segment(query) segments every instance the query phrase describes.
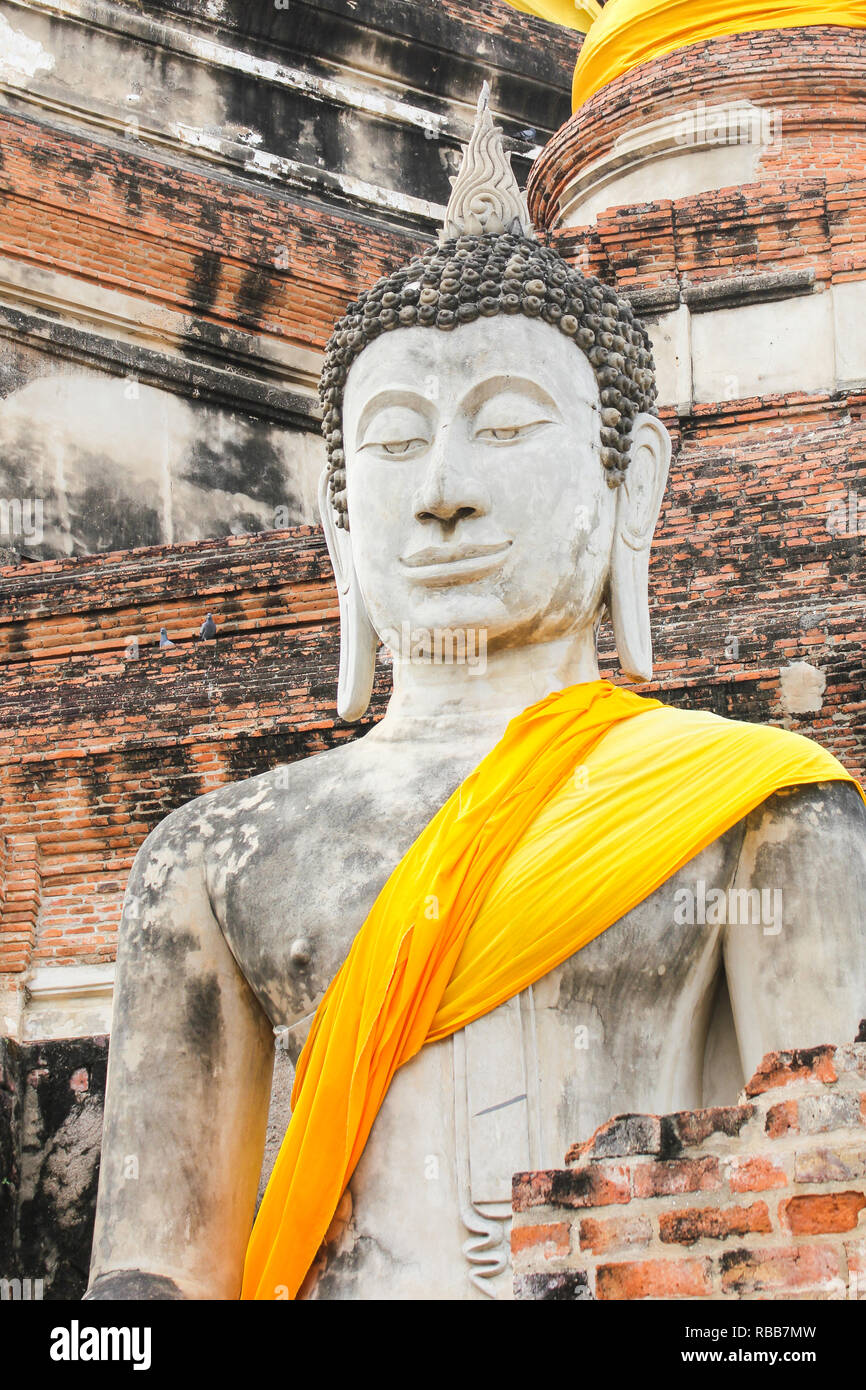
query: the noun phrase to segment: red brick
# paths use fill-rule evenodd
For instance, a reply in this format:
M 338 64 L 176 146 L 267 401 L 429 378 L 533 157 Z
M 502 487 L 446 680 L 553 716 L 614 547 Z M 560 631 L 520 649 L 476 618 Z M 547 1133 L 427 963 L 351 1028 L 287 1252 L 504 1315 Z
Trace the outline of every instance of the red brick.
M 765 1129 L 769 1138 L 775 1139 L 798 1133 L 798 1103 L 794 1101 L 786 1101 L 770 1107 L 767 1112 L 765 1122 Z
M 669 1243 L 692 1244 L 702 1239 L 724 1239 L 733 1235 L 745 1235 L 755 1233 L 767 1234 L 773 1231 L 766 1202 L 760 1201 L 749 1206 L 688 1208 L 683 1210 L 660 1213 L 659 1218 L 660 1240 Z
M 542 1246 L 544 1258 L 548 1259 L 568 1255 L 570 1247 L 570 1226 L 561 1222 L 541 1225 L 513 1227 L 511 1234 L 511 1250 L 514 1255 L 538 1246 Z
M 852 1230 L 857 1226 L 860 1212 L 866 1205 L 866 1194 L 855 1190 L 841 1193 L 811 1194 L 797 1195 L 779 1204 L 779 1217 L 793 1234 L 813 1234 L 836 1233 Z
M 797 1182 L 816 1183 L 846 1181 L 866 1176 L 866 1148 L 847 1147 L 838 1149 L 826 1149 L 806 1150 L 795 1155 L 794 1177 Z
M 825 1285 L 839 1275 L 839 1257 L 835 1249 L 829 1246 L 798 1246 L 792 1247 L 751 1250 L 740 1249 L 726 1252 L 720 1258 L 723 1292 L 742 1295 L 751 1294 L 789 1292 Z
M 755 1113 L 755 1107 L 751 1105 L 713 1107 L 691 1111 L 679 1112 L 668 1118 L 672 1121 L 674 1131 L 679 1142 L 686 1146 L 696 1146 L 716 1134 L 731 1136 L 739 1135 L 743 1127 Z
M 628 1114 L 614 1117 L 598 1128 L 587 1142 L 574 1144 L 565 1155 L 566 1164 L 575 1163 L 585 1158 L 610 1158 L 659 1153 L 661 1146 L 661 1126 L 659 1118 L 653 1115 Z
M 592 1163 L 583 1167 L 556 1171 L 552 1173 L 548 1201 L 553 1205 L 574 1209 L 579 1209 L 629 1203 L 631 1194 L 629 1166 L 613 1163 Z
M 731 1158 L 727 1171 L 728 1184 L 733 1192 L 746 1192 L 759 1191 L 786 1186 L 788 1181 L 784 1169 L 771 1159 L 763 1156 L 743 1156 Z
M 746 1093 L 750 1096 L 756 1096 L 769 1090 L 800 1081 L 818 1081 L 829 1083 L 837 1081 L 838 1077 L 834 1063 L 835 1048 L 830 1046 L 770 1053 L 763 1058 L 755 1074 L 747 1084 Z
M 717 1189 L 722 1185 L 718 1159 L 713 1156 L 696 1159 L 680 1159 L 635 1165 L 633 1172 L 634 1197 L 643 1198 Z
M 579 1241 L 581 1250 L 586 1250 L 596 1255 L 614 1252 L 630 1247 L 648 1244 L 653 1237 L 653 1226 L 648 1216 L 641 1215 L 633 1217 L 626 1216 L 602 1219 L 587 1217 L 580 1221 Z
M 671 1260 L 660 1259 L 599 1265 L 596 1274 L 596 1295 L 598 1300 L 636 1300 L 648 1298 L 665 1299 L 708 1297 L 712 1293 L 711 1275 L 712 1263 L 709 1259 Z
M 845 1247 L 848 1275 L 847 1294 L 849 1298 L 859 1301 L 866 1300 L 866 1240 L 845 1242 Z

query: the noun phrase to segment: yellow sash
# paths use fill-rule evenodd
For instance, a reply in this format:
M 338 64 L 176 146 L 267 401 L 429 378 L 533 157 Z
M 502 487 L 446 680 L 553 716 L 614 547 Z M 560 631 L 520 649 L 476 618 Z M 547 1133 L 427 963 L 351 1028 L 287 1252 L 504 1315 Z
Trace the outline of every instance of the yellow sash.
M 512 7 L 583 32 L 589 31 L 580 53 L 574 74 L 573 106 L 575 110 L 600 89 L 638 65 L 703 40 L 744 32 L 781 29 L 800 26 L 821 26 L 866 27 L 866 0 L 759 0 L 610 0 L 602 9 L 591 0 L 509 0 Z
M 827 751 L 797 734 L 668 707 L 601 680 L 559 691 L 514 718 L 501 740 L 427 826 L 387 881 L 317 1011 L 295 1075 L 292 1117 L 248 1244 L 243 1299 L 294 1298 L 330 1224 L 396 1070 L 428 1043 L 461 1029 L 549 972 L 635 907 L 713 840 L 782 786 L 853 779 Z

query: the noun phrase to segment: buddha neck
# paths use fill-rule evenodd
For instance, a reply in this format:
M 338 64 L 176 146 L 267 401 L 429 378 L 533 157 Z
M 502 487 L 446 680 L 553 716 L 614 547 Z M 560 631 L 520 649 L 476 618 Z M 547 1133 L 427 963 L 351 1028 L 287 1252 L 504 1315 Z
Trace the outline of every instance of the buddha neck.
M 512 718 L 553 692 L 572 685 L 599 680 L 595 635 L 592 626 L 566 638 L 487 653 L 478 660 L 479 652 L 471 653 L 471 660 L 452 663 L 394 656 L 394 689 L 383 719 L 368 736 L 387 741 L 439 742 L 466 742 L 467 748 L 496 742 Z

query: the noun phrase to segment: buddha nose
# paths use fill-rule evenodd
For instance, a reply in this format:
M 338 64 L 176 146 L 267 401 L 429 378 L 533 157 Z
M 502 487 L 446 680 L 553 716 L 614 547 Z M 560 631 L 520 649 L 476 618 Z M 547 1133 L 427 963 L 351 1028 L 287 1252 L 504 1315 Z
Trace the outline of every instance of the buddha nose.
M 413 500 L 415 518 L 420 521 L 437 521 L 451 529 L 461 520 L 484 515 L 489 509 L 489 501 L 484 488 L 473 475 L 463 451 L 459 448 L 446 426 L 441 431 L 433 447 L 428 468 Z

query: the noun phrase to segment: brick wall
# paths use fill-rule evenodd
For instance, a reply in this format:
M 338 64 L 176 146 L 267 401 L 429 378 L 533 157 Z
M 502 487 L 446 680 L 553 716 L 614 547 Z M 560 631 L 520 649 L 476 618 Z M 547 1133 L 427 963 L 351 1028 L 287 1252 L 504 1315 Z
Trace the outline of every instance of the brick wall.
M 843 1047 L 826 1046 L 767 1055 L 736 1105 L 660 1116 L 618 1115 L 568 1152 L 562 1170 L 518 1174 L 514 1178 L 512 1247 L 517 1298 L 542 1300 L 735 1299 L 866 1299 L 866 1150 L 866 1030 L 863 1041 Z
M 553 230 L 551 242 L 564 255 L 623 291 L 650 294 L 686 288 L 727 277 L 810 270 L 816 287 L 866 276 L 866 151 L 857 175 L 835 180 L 817 176 L 784 184 L 769 179 L 740 187 L 706 192 L 674 201 L 664 200 L 600 212 L 593 227 Z
M 517 11 L 502 0 L 474 0 L 470 7 L 464 0 L 437 0 L 437 8 L 444 14 L 456 20 L 464 27 L 468 24 L 481 33 L 510 39 L 522 44 L 543 45 L 563 63 L 576 62 L 584 36 L 576 31 L 570 31 L 561 26 L 545 22 L 532 15 Z
M 860 33 L 837 28 L 747 34 L 696 45 L 637 68 L 598 93 L 553 137 L 532 169 L 529 192 L 533 214 L 563 256 L 621 290 L 650 322 L 687 305 L 693 328 L 701 309 L 740 306 L 821 292 L 866 277 L 866 50 Z M 733 376 L 727 399 L 695 403 L 686 371 L 682 399 L 662 412 L 676 442 L 671 477 L 651 561 L 657 685 L 669 698 L 690 700 L 736 717 L 776 722 L 815 736 L 862 778 L 866 758 L 863 576 L 866 497 L 863 383 L 840 383 L 838 389 L 745 395 Z M 751 100 L 780 119 L 778 139 L 762 154 L 752 183 L 599 211 L 593 226 L 559 228 L 559 198 L 571 180 L 640 125 L 722 102 Z M 820 706 L 806 717 L 784 707 L 779 671 L 796 662 L 808 662 L 827 678 Z
M 799 178 L 811 174 L 842 179 L 862 176 L 866 135 L 863 124 L 863 102 L 866 95 L 866 57 L 861 30 L 829 27 L 745 33 L 690 46 L 645 64 L 615 80 L 582 105 L 552 139 L 533 168 L 528 189 L 531 212 L 541 227 L 555 223 L 559 196 L 574 174 L 609 152 L 618 138 L 640 126 L 695 110 L 700 102 L 707 107 L 732 102 L 751 102 L 775 116 L 778 135 L 759 158 L 762 171 L 776 178 Z
M 863 541 L 866 525 L 834 529 L 830 524 L 835 506 L 849 509 L 866 498 L 866 438 L 862 396 L 843 400 L 794 397 L 724 403 L 700 408 L 682 422 L 666 413 L 678 445 L 651 559 L 650 573 L 657 682 L 647 690 L 735 717 L 777 723 L 817 738 L 862 779 L 866 768 L 864 705 L 866 610 L 862 597 L 866 558 Z M 821 670 L 827 682 L 819 709 L 798 714 L 784 708 L 780 671 L 802 660 Z
M 41 122 L 7 112 L 0 115 L 0 254 L 76 275 L 81 278 L 234 327 L 279 336 L 303 346 L 321 348 L 348 301 L 368 282 L 410 257 L 421 241 L 360 214 L 344 213 L 293 197 L 184 168 L 124 148 L 44 126 Z

